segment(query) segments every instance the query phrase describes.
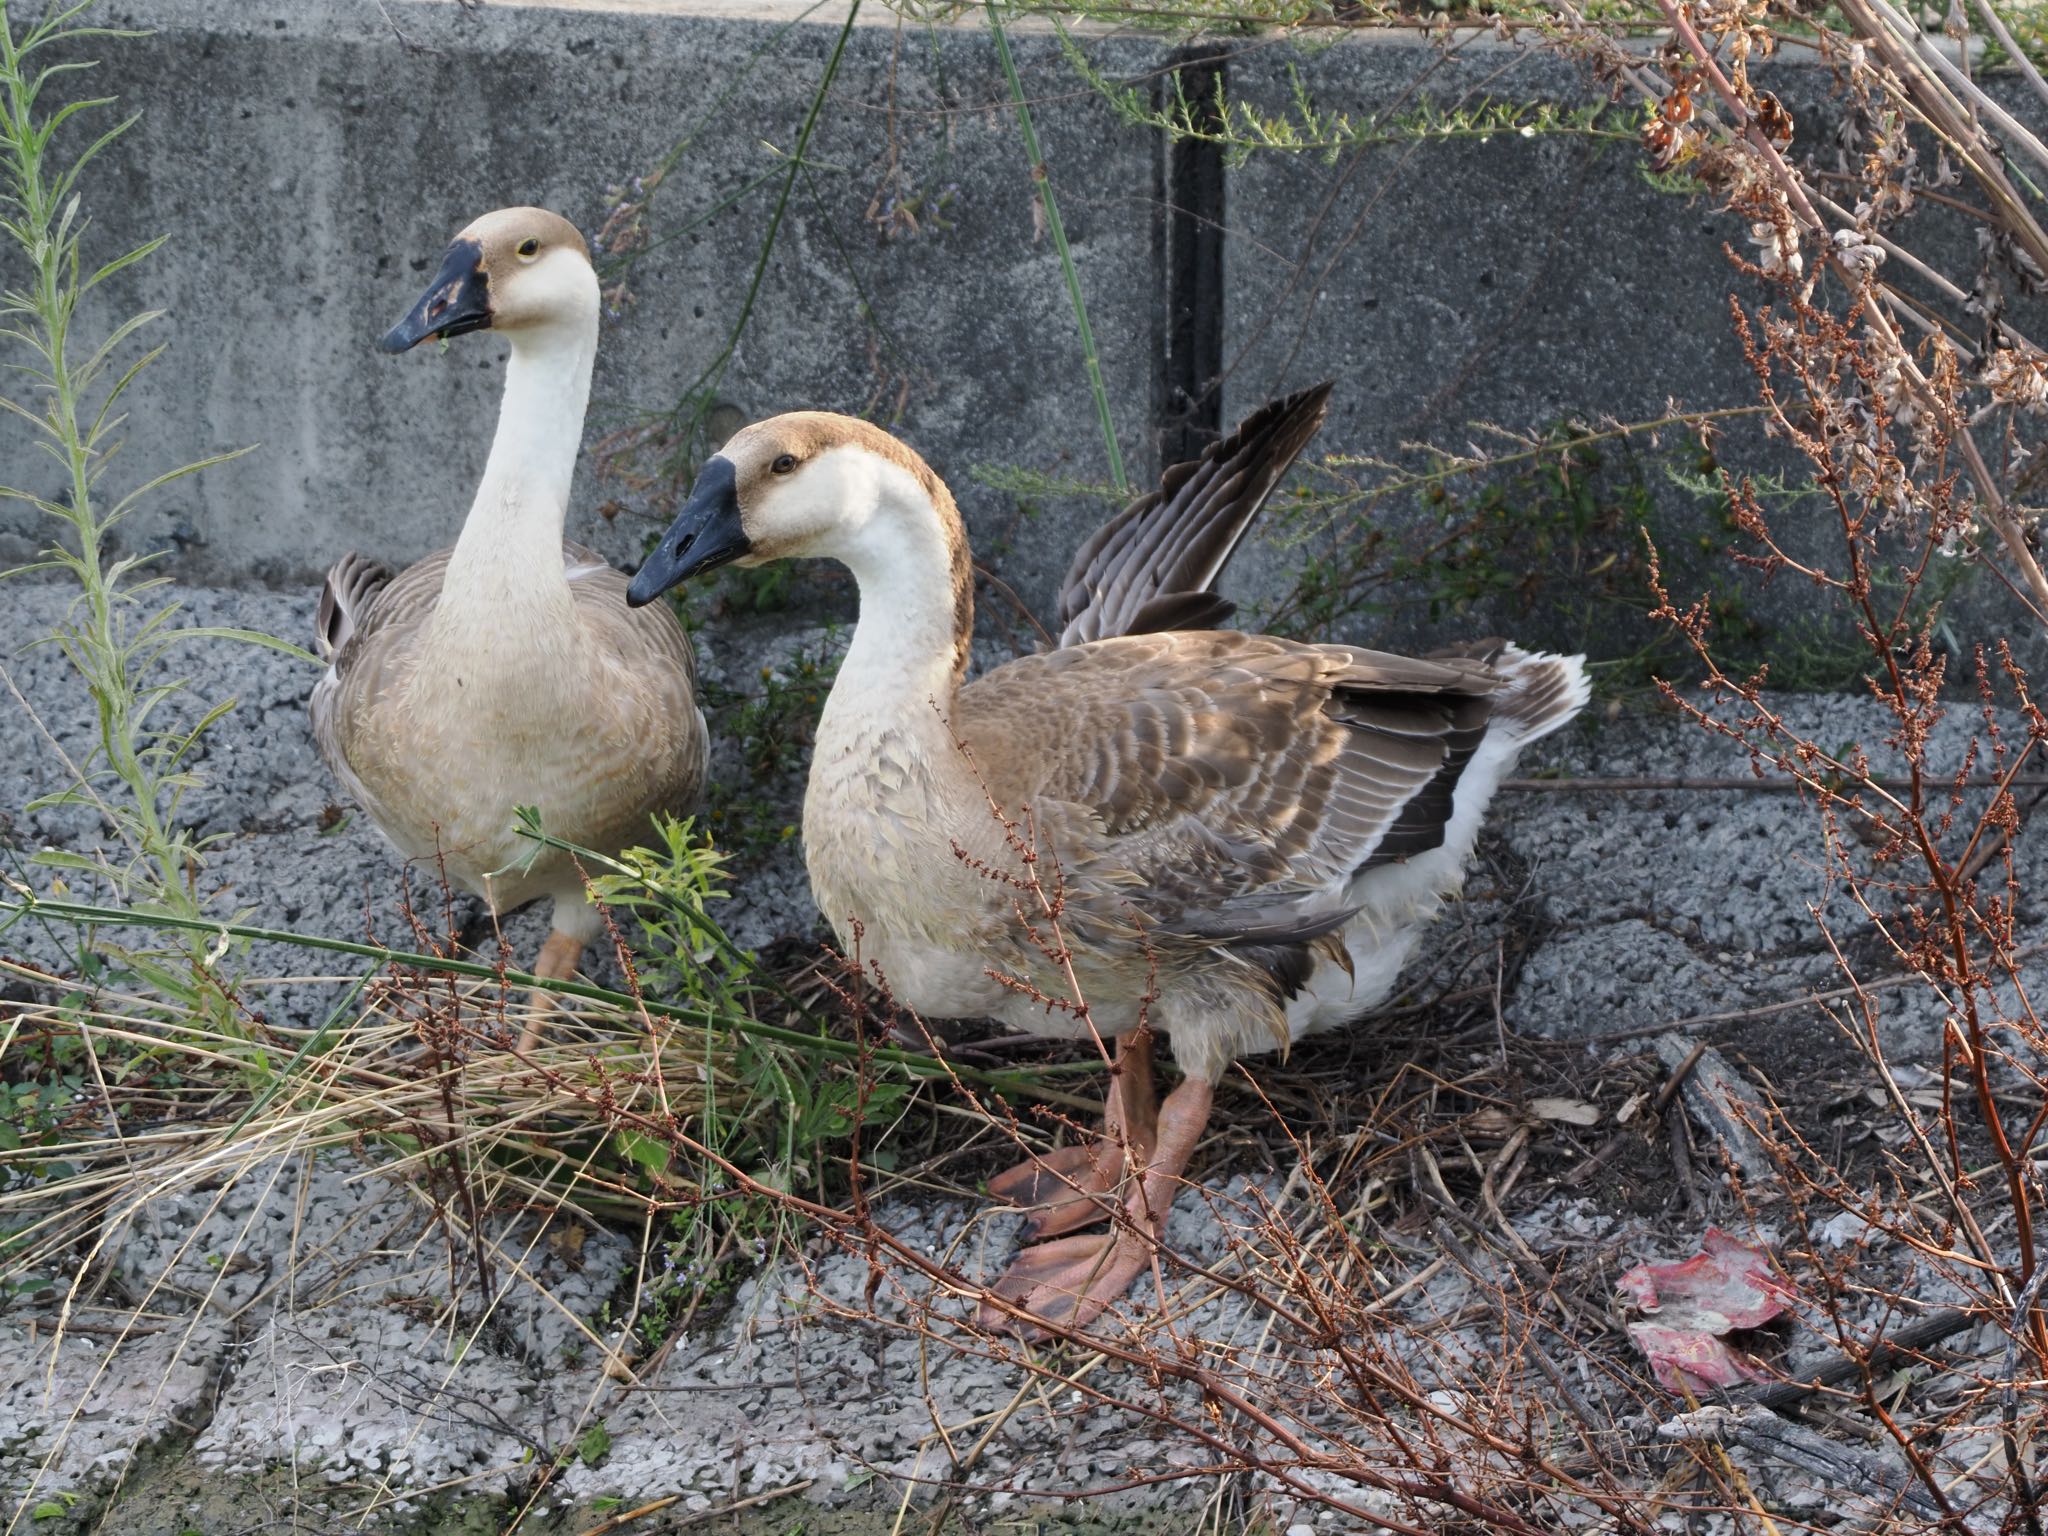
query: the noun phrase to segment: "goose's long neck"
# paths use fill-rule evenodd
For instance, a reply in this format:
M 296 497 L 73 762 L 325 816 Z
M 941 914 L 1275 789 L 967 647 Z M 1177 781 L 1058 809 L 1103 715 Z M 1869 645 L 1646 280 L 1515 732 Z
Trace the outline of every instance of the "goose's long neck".
M 499 421 L 484 474 L 450 560 L 437 613 L 436 629 L 487 627 L 506 634 L 531 618 L 574 613 L 561 550 L 570 489 L 589 393 L 597 339 L 595 317 L 519 333 L 508 360 Z
M 854 575 L 860 591 L 859 619 L 820 724 L 820 743 L 852 733 L 869 736 L 881 731 L 923 739 L 935 747 L 950 744 L 949 718 L 967 667 L 973 628 L 972 569 L 964 532 L 950 496 L 934 476 L 929 489 L 902 473 L 878 512 L 836 553 Z

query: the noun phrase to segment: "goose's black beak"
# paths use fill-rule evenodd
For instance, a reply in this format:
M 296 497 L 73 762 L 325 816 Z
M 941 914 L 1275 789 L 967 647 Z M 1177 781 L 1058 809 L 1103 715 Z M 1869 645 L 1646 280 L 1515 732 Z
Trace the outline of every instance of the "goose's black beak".
M 414 307 L 382 339 L 379 346 L 388 353 L 401 353 L 434 336 L 451 337 L 491 326 L 492 320 L 481 244 L 474 240 L 458 240 L 449 247 L 439 271 Z
M 629 586 L 628 604 L 642 606 L 684 580 L 748 554 L 751 544 L 744 530 L 736 492 L 735 466 L 723 456 L 707 461 L 677 518 L 643 563 Z

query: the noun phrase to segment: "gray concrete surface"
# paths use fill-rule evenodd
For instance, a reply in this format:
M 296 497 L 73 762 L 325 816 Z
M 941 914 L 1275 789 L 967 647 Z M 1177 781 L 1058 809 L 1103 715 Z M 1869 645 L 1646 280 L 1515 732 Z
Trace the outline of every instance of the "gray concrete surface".
M 1500 797 L 1496 819 L 1502 844 L 1528 869 L 1544 927 L 1505 1014 L 1516 1029 L 1559 1038 L 1581 1037 L 1785 1000 L 1809 991 L 1839 989 L 1844 980 L 1817 918 L 1825 918 L 1866 981 L 1897 970 L 1823 864 L 1814 845 L 1815 812 L 1793 795 L 1735 789 L 1579 794 L 1536 791 Z M 1749 758 L 1733 744 L 1661 712 L 1618 719 L 1558 742 L 1557 764 L 1566 774 L 1752 782 Z M 1903 772 L 1887 715 L 1871 701 L 1841 695 L 1774 699 L 1788 725 L 1837 751 L 1859 743 L 1880 774 Z M 1941 1015 L 1914 987 L 1874 996 L 1882 1036 L 1902 1059 L 1929 1064 L 1939 1060 Z M 1954 772 L 1980 723 L 1967 707 L 1949 711 L 1929 737 L 1929 761 Z M 2048 847 L 2039 839 L 2021 839 L 2013 853 L 2021 890 L 2037 890 L 2048 876 Z M 1817 1008 L 1783 1018 L 1789 1038 L 1820 1039 L 1834 1029 Z M 1962 803 L 1965 817 L 1982 801 L 1974 791 Z M 2022 908 L 2023 923 L 2040 916 Z
M 295 587 L 351 546 L 402 559 L 449 540 L 466 506 L 489 436 L 501 346 L 486 336 L 392 360 L 370 345 L 414 294 L 451 232 L 484 207 L 525 199 L 549 203 L 595 231 L 620 192 L 689 140 L 650 217 L 661 246 L 640 260 L 603 346 L 589 441 L 673 405 L 720 349 L 747 296 L 776 188 L 745 189 L 786 162 L 836 34 L 837 6 L 460 4 L 436 0 L 111 0 L 104 19 L 155 29 L 153 37 L 102 44 L 93 84 L 143 116 L 87 189 L 98 254 L 167 233 L 165 251 L 106 287 L 98 315 L 161 307 L 167 354 L 130 397 L 128 474 L 243 444 L 255 453 L 157 497 L 129 536 L 173 549 L 184 574 Z M 1259 155 L 1224 178 L 1223 415 L 1232 420 L 1271 391 L 1328 376 L 1339 380 L 1326 450 L 1388 454 L 1419 438 L 1462 450 L 1483 423 L 1534 432 L 1567 417 L 1644 419 L 1672 400 L 1705 409 L 1751 398 L 1727 320 L 1729 219 L 1648 189 L 1633 146 L 1509 134 L 1484 142 L 1402 143 L 1343 157 Z M 1101 507 L 1085 498 L 999 494 L 973 479 L 989 464 L 1099 483 L 1105 467 L 1069 307 L 984 27 L 905 24 L 874 4 L 854 32 L 719 399 L 741 418 L 806 404 L 871 413 L 903 430 L 961 493 L 978 551 L 1043 612 L 1064 554 Z M 1089 302 L 1119 433 L 1135 481 L 1155 474 L 1166 314 L 1161 145 L 1148 128 L 1123 126 L 1038 28 L 1014 38 Z M 1229 51 L 1233 93 L 1284 115 L 1295 73 L 1320 110 L 1354 119 L 1490 99 L 1578 106 L 1606 95 L 1559 61 L 1477 40 L 1452 59 L 1403 37 L 1365 34 L 1333 47 L 1297 48 L 1255 38 Z M 583 469 L 571 530 L 630 560 L 663 518 L 659 504 Z M 1572 645 L 1604 638 L 1549 597 L 1474 619 Z M 1099 69 L 1149 90 L 1164 55 L 1142 36 L 1089 37 L 1083 42 Z M 1833 120 L 1821 71 L 1787 64 L 1769 77 L 1823 148 Z M 1694 546 L 1702 511 L 1643 464 L 1674 545 Z M 1299 552 L 1259 548 L 1241 560 L 1240 592 L 1272 597 Z M 1988 583 L 1949 608 L 1960 639 L 2009 615 Z M 0 556 L 28 552 L 42 536 L 2 507 Z M 1802 612 L 1800 594 L 1784 589 L 1751 600 L 1777 620 Z M 17 424 L 0 422 L 0 462 L 24 461 Z M 1738 432 L 1728 452 L 1741 468 L 1772 462 Z M 1397 499 L 1372 516 L 1405 524 L 1428 510 Z M 1966 273 L 1973 263 L 1953 230 L 1932 235 Z

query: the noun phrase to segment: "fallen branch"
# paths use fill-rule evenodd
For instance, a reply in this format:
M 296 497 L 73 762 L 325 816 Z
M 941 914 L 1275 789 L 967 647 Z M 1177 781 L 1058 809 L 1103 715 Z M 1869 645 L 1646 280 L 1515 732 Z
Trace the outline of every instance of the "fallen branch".
M 1761 1118 L 1750 1098 L 1746 1084 L 1715 1049 L 1674 1033 L 1658 1037 L 1653 1047 L 1679 1084 L 1678 1092 L 1693 1120 L 1719 1141 L 1727 1159 L 1745 1180 L 1753 1182 L 1769 1179 L 1775 1170 L 1752 1126 Z
M 1733 1398 L 1744 1406 L 1772 1410 L 1784 1409 L 1840 1383 L 1862 1375 L 1865 1371 L 1878 1372 L 1979 1322 L 1979 1314 L 1967 1309 L 1955 1308 L 1938 1311 L 1858 1348 L 1856 1352 L 1837 1350 L 1803 1372 L 1799 1379 L 1735 1391 Z
M 1921 1518 L 1954 1525 L 1974 1536 L 1992 1536 L 1995 1526 L 1941 1509 L 1903 1466 L 1878 1454 L 1841 1445 L 1806 1427 L 1787 1421 L 1761 1407 L 1738 1410 L 1715 1406 L 1684 1413 L 1658 1427 L 1657 1434 L 1664 1439 L 1732 1446 L 1806 1470 L 1839 1493 L 1875 1499 L 1906 1508 Z
M 1858 998 L 1865 994 L 1928 983 L 1925 975 L 1913 970 L 1839 988 L 1805 993 L 1797 998 L 1745 1008 L 1689 1016 L 1656 1024 L 1575 1037 L 1570 1043 L 1575 1048 L 1645 1038 L 1677 1032 L 1692 1032 L 1709 1027 L 1753 1022 L 1810 1007 Z M 2014 966 L 2048 952 L 2048 941 L 2014 949 L 2009 959 Z

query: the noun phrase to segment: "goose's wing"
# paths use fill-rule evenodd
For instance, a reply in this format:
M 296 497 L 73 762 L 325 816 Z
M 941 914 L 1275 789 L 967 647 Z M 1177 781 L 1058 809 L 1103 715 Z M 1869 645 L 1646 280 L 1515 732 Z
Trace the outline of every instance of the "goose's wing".
M 452 548 L 434 552 L 394 576 L 381 564 L 355 553 L 342 557 L 328 572 L 319 601 L 315 634 L 316 650 L 330 665 L 313 689 L 309 705 L 316 748 L 331 771 L 355 799 L 378 821 L 376 799 L 350 766 L 353 741 L 364 721 L 409 673 L 414 641 L 441 591 Z
M 567 573 L 580 615 L 600 654 L 610 659 L 611 699 L 591 702 L 594 709 L 608 702 L 621 718 L 648 723 L 632 772 L 619 778 L 620 794 L 628 799 L 626 822 L 644 842 L 648 814 L 680 815 L 696 805 L 710 752 L 708 730 L 695 696 L 695 655 L 687 633 L 666 601 L 635 608 L 626 602 L 631 579 L 593 552 L 565 542 Z
M 961 690 L 954 729 L 969 745 L 994 797 L 1013 813 L 1028 804 L 1041 826 L 1053 826 L 1058 856 L 1071 871 L 1121 891 L 1152 927 L 1227 944 L 1296 944 L 1340 926 L 1352 913 L 1345 894 L 1358 872 L 1441 846 L 1459 777 L 1484 734 L 1502 679 L 1482 658 L 1416 659 L 1227 631 L 1115 638 L 1016 660 Z
M 419 632 L 439 599 L 452 547 L 427 555 L 394 578 L 387 567 L 354 553 L 343 557 L 329 570 L 320 598 L 315 637 L 318 653 L 343 674 L 351 674 L 403 649 L 408 639 Z M 585 621 L 598 625 L 607 640 L 617 642 L 626 658 L 695 683 L 694 656 L 685 633 L 664 604 L 634 610 L 625 603 L 630 578 L 586 547 L 565 540 L 563 550 L 566 575 Z
M 1217 627 L 1232 615 L 1235 606 L 1211 590 L 1258 511 L 1325 418 L 1331 386 L 1328 382 L 1270 401 L 1195 459 L 1168 468 L 1159 488 L 1138 499 L 1098 530 L 1079 550 L 1061 587 L 1058 646 L 1067 647 L 1110 636 Z
M 351 742 L 411 674 L 419 638 L 442 592 L 452 548 L 433 552 L 395 576 L 355 554 L 344 558 L 330 571 L 322 594 L 315 638 L 331 667 L 315 686 L 310 704 L 316 745 L 336 777 L 375 815 L 374 798 L 349 767 Z M 681 807 L 694 797 L 709 749 L 694 699 L 695 661 L 687 635 L 665 604 L 632 610 L 625 601 L 630 579 L 588 548 L 564 541 L 565 570 L 582 618 L 600 635 L 600 650 L 617 661 L 621 687 L 657 691 L 656 710 L 698 725 L 672 759 L 654 798 L 660 808 Z
M 315 652 L 323 660 L 332 661 L 359 628 L 378 594 L 392 582 L 392 571 L 382 563 L 353 552 L 342 557 L 326 574 L 317 609 L 315 627 Z

